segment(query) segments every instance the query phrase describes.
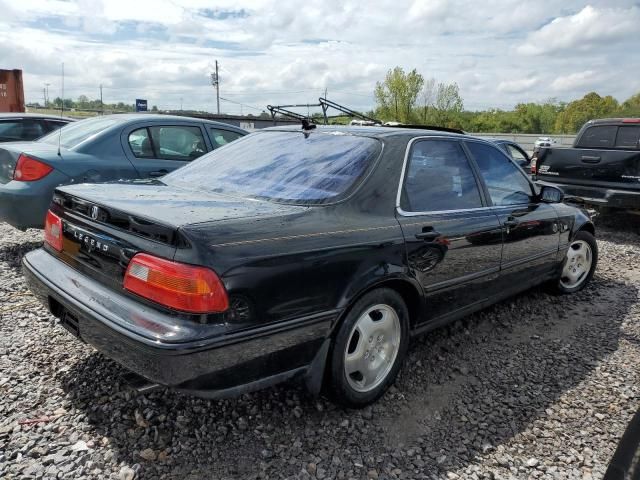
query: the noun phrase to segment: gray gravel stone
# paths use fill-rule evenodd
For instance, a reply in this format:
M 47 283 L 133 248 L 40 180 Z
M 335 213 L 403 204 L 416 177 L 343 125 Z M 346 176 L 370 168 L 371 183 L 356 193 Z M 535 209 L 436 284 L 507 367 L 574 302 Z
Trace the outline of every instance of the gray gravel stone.
M 72 337 L 29 295 L 20 272 L 20 257 L 41 243 L 41 231 L 20 232 L 0 223 L 0 478 L 75 478 L 98 479 L 214 478 L 463 479 L 600 479 L 627 423 L 640 405 L 640 235 L 640 217 L 621 216 L 598 221 L 599 267 L 591 287 L 575 295 L 554 297 L 537 288 L 415 340 L 396 385 L 375 405 L 359 411 L 342 410 L 323 398 L 312 400 L 298 384 L 291 383 L 229 400 L 211 401 L 188 397 L 164 389 L 141 396 L 126 389 L 122 368 Z

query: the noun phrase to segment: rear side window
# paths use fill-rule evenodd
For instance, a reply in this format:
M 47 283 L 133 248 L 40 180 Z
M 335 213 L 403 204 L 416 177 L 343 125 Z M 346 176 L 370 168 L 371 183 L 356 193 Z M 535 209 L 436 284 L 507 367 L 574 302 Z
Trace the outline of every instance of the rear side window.
M 138 158 L 154 158 L 154 153 L 150 138 L 149 133 L 147 128 L 143 128 L 133 131 L 129 136 L 128 141 L 134 155 Z
M 455 141 L 433 140 L 423 140 L 413 144 L 406 169 L 403 189 L 400 205 L 405 212 L 424 212 L 469 209 L 482 207 L 480 194 L 475 177 L 465 154 L 459 142 Z
M 640 126 L 619 126 L 615 146 L 621 148 L 638 148 L 639 144 L 640 136 Z
M 209 134 L 214 149 L 227 144 L 243 136 L 239 133 L 222 129 L 216 128 L 208 128 Z
M 467 142 L 468 147 L 477 163 L 490 195 L 493 204 L 497 206 L 503 206 L 525 204 L 529 202 L 533 193 L 530 183 L 521 169 L 514 164 L 508 157 L 495 147 L 477 142 Z
M 21 123 L 18 121 L 0 121 L 0 141 L 12 141 L 21 139 L 22 127 Z
M 0 123 L 0 140 L 4 141 L 27 140 L 34 140 L 42 136 L 46 133 L 40 121 L 33 119 L 25 119 L 27 120 L 4 121 Z
M 579 147 L 590 148 L 610 148 L 614 146 L 616 136 L 617 128 L 616 126 L 604 125 L 594 126 L 590 127 L 585 131 L 580 140 Z

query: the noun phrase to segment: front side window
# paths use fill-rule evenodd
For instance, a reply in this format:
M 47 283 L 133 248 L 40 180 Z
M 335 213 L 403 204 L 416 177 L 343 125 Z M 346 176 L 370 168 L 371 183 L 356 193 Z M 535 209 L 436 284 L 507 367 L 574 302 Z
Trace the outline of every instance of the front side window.
M 507 148 L 512 158 L 517 161 L 528 161 L 528 160 L 520 150 L 512 145 L 508 144 L 507 143 Z
M 424 212 L 468 209 L 482 207 L 480 194 L 475 177 L 464 152 L 459 142 L 443 140 L 425 140 L 414 143 L 411 149 L 406 169 L 403 189 L 400 205 L 405 212 Z
M 242 135 L 236 132 L 225 130 L 217 128 L 209 128 L 209 135 L 213 145 L 214 149 L 227 144 L 241 137 Z
M 593 126 L 588 128 L 581 137 L 579 147 L 588 148 L 608 148 L 613 147 L 616 136 L 617 126 L 602 125 L 600 126 Z
M 157 126 L 149 128 L 152 143 L 156 158 L 163 159 L 189 161 L 198 158 L 207 152 L 205 143 L 200 128 L 191 126 Z
M 615 146 L 621 148 L 638 148 L 640 139 L 640 126 L 619 126 Z
M 341 199 L 359 183 L 381 151 L 381 143 L 375 139 L 358 136 L 318 132 L 309 134 L 287 131 L 266 131 L 246 136 L 220 149 L 216 149 L 200 159 L 163 177 L 163 183 L 199 189 L 210 192 L 241 196 L 295 204 L 322 204 Z
M 466 144 L 475 159 L 488 190 L 493 204 L 497 206 L 515 205 L 529 203 L 533 194 L 531 185 L 523 172 L 505 155 L 499 150 L 493 146 L 477 142 L 467 142 Z

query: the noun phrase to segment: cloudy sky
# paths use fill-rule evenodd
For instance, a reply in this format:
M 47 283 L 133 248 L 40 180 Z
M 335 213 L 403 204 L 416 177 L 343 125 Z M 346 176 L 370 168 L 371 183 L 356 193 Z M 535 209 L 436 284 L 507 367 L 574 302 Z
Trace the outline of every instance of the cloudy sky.
M 141 97 L 162 108 L 192 108 L 215 111 L 215 96 L 209 77 L 216 59 L 220 62 L 221 110 L 230 113 L 257 113 L 268 104 L 313 103 L 326 88 L 330 99 L 366 110 L 374 105 L 373 86 L 396 64 L 442 81 L 458 83 L 467 109 L 510 108 L 517 102 L 549 99 L 572 100 L 592 90 L 623 100 L 640 90 L 640 2 L 619 0 L 594 1 L 554 0 L 416 0 L 322 1 L 250 0 L 57 0 L 0 0 L 0 68 L 22 68 L 27 101 L 41 101 L 43 85 L 48 82 L 50 98 L 60 95 L 60 70 L 64 61 L 66 96 L 76 98 L 82 94 L 97 99 L 101 83 L 104 87 L 104 100 L 132 102 Z

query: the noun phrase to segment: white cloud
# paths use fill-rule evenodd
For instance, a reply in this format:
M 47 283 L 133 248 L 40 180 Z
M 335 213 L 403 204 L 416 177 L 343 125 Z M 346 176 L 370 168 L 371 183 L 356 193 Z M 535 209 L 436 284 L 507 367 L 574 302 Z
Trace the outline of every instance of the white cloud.
M 511 80 L 502 81 L 497 85 L 497 90 L 502 93 L 522 93 L 527 91 L 539 83 L 539 79 L 536 77 L 524 77 L 526 78 Z
M 569 91 L 581 88 L 588 88 L 594 85 L 597 80 L 598 80 L 597 75 L 593 70 L 587 70 L 582 72 L 577 72 L 557 77 L 551 84 L 551 88 L 556 91 Z
M 67 96 L 97 96 L 99 84 L 104 85 L 105 100 L 130 102 L 140 96 L 163 108 L 177 108 L 182 97 L 185 108 L 215 109 L 215 95 L 208 78 L 216 58 L 221 64 L 221 97 L 262 109 L 269 103 L 314 103 L 327 87 L 330 99 L 365 110 L 374 106 L 373 87 L 396 64 L 408 70 L 416 67 L 425 77 L 459 84 L 467 108 L 510 107 L 519 102 L 545 99 L 557 94 L 568 101 L 593 89 L 624 99 L 640 89 L 640 63 L 631 55 L 640 43 L 638 8 L 631 0 L 593 0 L 590 7 L 582 0 L 566 0 L 559 9 L 556 1 L 487 0 L 482 9 L 473 0 L 374 0 L 366 4 L 353 0 L 330 0 L 304 3 L 275 0 L 216 0 L 215 5 L 209 0 L 79 0 L 75 1 L 43 0 L 0 1 L 0 68 L 24 68 L 27 101 L 41 100 L 43 83 L 50 83 L 50 97 L 58 95 L 60 63 L 65 62 Z M 238 104 L 222 102 L 223 110 L 239 114 Z M 624 74 L 615 74 L 624 60 Z
M 638 25 L 640 25 L 640 9 L 637 5 L 626 8 L 598 8 L 587 5 L 576 14 L 557 18 L 528 36 L 527 41 L 518 48 L 517 52 L 524 55 L 539 55 L 547 53 L 574 49 L 581 50 L 610 46 L 614 42 L 631 39 L 640 40 Z

